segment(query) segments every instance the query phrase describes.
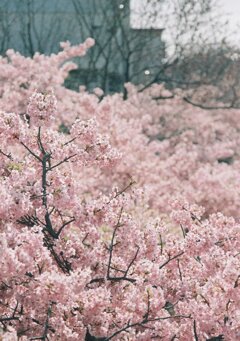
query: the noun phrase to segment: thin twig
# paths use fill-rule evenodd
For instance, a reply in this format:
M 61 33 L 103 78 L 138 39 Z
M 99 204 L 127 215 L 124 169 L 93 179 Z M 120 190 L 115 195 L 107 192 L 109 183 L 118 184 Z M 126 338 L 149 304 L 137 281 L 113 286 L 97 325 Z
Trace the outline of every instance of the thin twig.
M 65 158 L 61 161 L 54 165 L 48 168 L 49 172 L 50 171 L 64 163 L 69 161 L 69 160 L 77 155 L 78 154 L 74 154 L 70 156 Z
M 208 110 L 212 110 L 227 109 L 236 109 L 236 106 L 235 108 L 234 103 L 232 103 L 228 105 L 212 106 L 203 105 L 199 103 L 196 103 L 192 101 L 188 98 L 187 97 L 183 97 L 183 100 L 189 104 L 194 105 L 192 106 L 198 107 L 202 109 Z
M 161 266 L 160 264 L 159 269 L 161 269 L 168 264 L 168 263 L 184 254 L 184 251 L 183 251 L 178 254 L 172 257 L 168 255 L 168 257 L 169 257 L 167 261 L 165 261 Z
M 13 159 L 11 153 L 8 154 L 4 153 L 0 148 L 0 153 L 12 161 L 13 161 Z

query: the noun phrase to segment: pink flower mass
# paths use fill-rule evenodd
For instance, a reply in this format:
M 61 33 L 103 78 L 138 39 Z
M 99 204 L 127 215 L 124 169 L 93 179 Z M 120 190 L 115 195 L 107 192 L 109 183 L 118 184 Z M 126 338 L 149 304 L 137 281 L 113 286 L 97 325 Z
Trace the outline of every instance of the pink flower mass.
M 0 213 L 0 245 L 1 249 L 0 294 L 0 341 L 48 340 L 71 341 L 111 340 L 216 341 L 221 340 L 234 341 L 240 340 L 240 164 L 239 149 L 240 111 L 235 109 L 208 111 L 192 106 L 181 99 L 181 91 L 173 98 L 157 100 L 153 97 L 169 94 L 162 85 L 155 85 L 141 93 L 132 84 L 125 84 L 129 96 L 125 101 L 121 93 L 102 97 L 101 88 L 91 94 L 83 90 L 75 92 L 64 87 L 63 82 L 75 65 L 70 61 L 74 57 L 83 56 L 95 41 L 89 39 L 79 46 L 72 46 L 67 42 L 61 44 L 62 52 L 48 56 L 35 54 L 33 58 L 26 58 L 11 50 L 0 61 L 0 186 L 1 190 Z

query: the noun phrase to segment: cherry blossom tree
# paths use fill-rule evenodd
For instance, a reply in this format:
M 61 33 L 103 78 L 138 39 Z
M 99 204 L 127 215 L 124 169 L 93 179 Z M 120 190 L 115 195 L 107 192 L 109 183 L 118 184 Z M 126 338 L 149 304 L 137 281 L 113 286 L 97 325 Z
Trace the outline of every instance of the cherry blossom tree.
M 94 41 L 89 40 L 74 48 L 67 43 L 62 44 L 63 52 L 48 57 L 37 54 L 31 60 L 9 50 L 8 57 L 0 60 L 2 73 L 1 90 L 0 160 L 1 164 L 0 242 L 2 251 L 0 281 L 0 335 L 3 340 L 149 340 L 153 339 L 174 340 L 237 340 L 240 334 L 239 311 L 240 226 L 238 221 L 239 201 L 238 110 L 210 112 L 183 102 L 180 89 L 178 97 L 163 99 L 171 95 L 161 86 L 155 85 L 141 93 L 133 85 L 127 84 L 128 100 L 119 94 L 102 98 L 100 88 L 92 95 L 84 91 L 74 92 L 63 87 L 64 78 L 75 65 L 66 61 L 73 57 L 84 54 Z

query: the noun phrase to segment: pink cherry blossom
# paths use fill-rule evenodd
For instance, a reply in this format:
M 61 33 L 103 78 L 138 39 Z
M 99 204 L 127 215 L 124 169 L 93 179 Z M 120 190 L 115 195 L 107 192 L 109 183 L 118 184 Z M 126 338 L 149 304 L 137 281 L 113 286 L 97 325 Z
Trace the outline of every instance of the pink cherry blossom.
M 138 340 L 145 341 L 154 339 L 171 340 L 238 340 L 240 333 L 240 308 L 239 297 L 240 275 L 240 236 L 239 213 L 240 203 L 239 110 L 210 111 L 194 108 L 182 100 L 180 91 L 176 91 L 174 97 L 162 100 L 157 97 L 171 97 L 168 90 L 157 84 L 141 93 L 136 86 L 127 83 L 128 97 L 125 101 L 122 94 L 104 96 L 98 88 L 93 95 L 84 90 L 75 92 L 64 87 L 63 81 L 74 66 L 70 60 L 74 57 L 84 55 L 94 41 L 90 39 L 75 47 L 68 42 L 60 44 L 63 49 L 59 54 L 48 56 L 37 54 L 30 60 L 11 50 L 0 61 L 0 102 L 2 111 L 0 115 L 0 186 L 2 199 L 0 203 L 0 244 L 2 255 L 0 262 L 0 340 L 89 340 L 93 337 L 108 340 Z

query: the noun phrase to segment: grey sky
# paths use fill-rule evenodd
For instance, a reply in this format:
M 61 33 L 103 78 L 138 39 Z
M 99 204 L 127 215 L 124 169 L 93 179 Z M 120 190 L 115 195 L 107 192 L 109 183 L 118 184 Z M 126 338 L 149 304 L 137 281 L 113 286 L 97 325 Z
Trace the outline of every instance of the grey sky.
M 223 22 L 228 19 L 229 25 L 229 32 L 227 35 L 230 41 L 240 46 L 240 0 L 214 0 L 217 7 L 217 11 L 223 20 Z M 131 0 L 131 5 L 132 9 L 135 13 L 132 15 L 131 22 L 132 26 L 150 26 L 156 26 L 156 21 L 158 28 L 162 28 L 162 21 L 160 17 L 153 23 L 149 20 L 149 16 L 147 19 L 146 13 L 151 12 L 151 0 Z M 161 4 L 158 9 L 158 13 L 163 12 L 164 4 L 170 3 L 167 0 L 163 0 Z M 147 24 L 148 25 L 144 25 L 144 18 Z M 226 37 L 226 30 L 224 34 Z M 139 21 L 139 16 L 141 18 Z
M 239 27 L 237 26 L 240 26 L 240 0 L 217 0 L 219 1 L 223 11 L 227 16 L 229 20 L 229 24 L 231 28 L 231 29 L 236 30 L 236 36 L 240 37 Z
M 225 17 L 228 19 L 230 31 L 232 32 L 230 41 L 232 41 L 236 46 L 240 47 L 240 0 L 218 0 L 221 7 L 223 14 L 227 16 Z

